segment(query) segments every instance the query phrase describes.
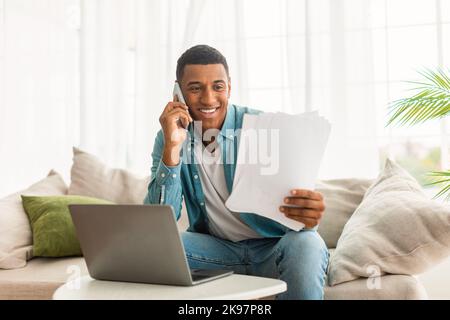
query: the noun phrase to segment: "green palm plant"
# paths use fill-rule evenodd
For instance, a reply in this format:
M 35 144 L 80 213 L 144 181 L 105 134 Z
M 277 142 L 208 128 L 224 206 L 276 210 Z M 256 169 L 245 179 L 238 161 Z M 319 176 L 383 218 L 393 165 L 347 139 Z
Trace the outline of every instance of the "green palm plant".
M 442 118 L 450 114 L 450 77 L 443 69 L 438 69 L 437 71 L 427 70 L 419 72 L 423 79 L 421 82 L 408 82 L 417 85 L 412 89 L 415 93 L 412 96 L 394 101 L 389 105 L 389 112 L 390 118 L 386 126 L 396 123 L 400 125 L 408 125 L 410 126 L 422 123 L 429 120 Z M 445 199 L 450 200 L 450 170 L 441 172 L 432 172 L 428 175 L 435 177 L 442 178 L 426 185 L 444 184 L 444 186 L 434 198 L 447 194 Z

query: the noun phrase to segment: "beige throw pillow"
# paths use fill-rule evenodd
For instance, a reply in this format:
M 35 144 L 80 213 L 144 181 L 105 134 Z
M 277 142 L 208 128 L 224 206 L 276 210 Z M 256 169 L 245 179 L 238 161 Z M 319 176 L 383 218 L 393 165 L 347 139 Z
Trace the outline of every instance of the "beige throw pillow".
M 437 200 L 429 200 L 416 180 L 408 173 L 394 162 L 388 159 L 383 171 L 371 187 L 367 191 L 362 202 L 345 226 L 329 265 L 328 276 L 329 285 L 334 285 L 361 277 L 371 277 L 387 274 L 400 274 L 413 275 L 422 273 L 443 260 L 450 255 L 450 206 Z
M 68 193 L 70 195 L 77 195 L 86 196 L 108 200 L 120 204 L 142 204 L 147 193 L 147 188 L 151 177 L 139 177 L 124 169 L 110 168 L 95 156 L 74 147 L 73 150 L 73 164 L 71 170 L 71 182 Z
M 24 267 L 27 261 L 32 258 L 32 233 L 29 220 L 22 205 L 21 194 L 38 196 L 65 195 L 67 192 L 67 186 L 62 178 L 59 174 L 52 170 L 46 178 L 32 185 L 28 188 L 19 192 L 10 195 L 0 200 L 0 269 L 12 269 Z
M 324 240 L 328 248 L 335 248 L 339 238 L 345 225 L 349 219 L 361 202 L 365 193 L 369 187 L 376 179 L 347 178 L 349 179 L 322 180 L 317 183 L 315 189 L 323 195 L 326 209 L 318 229 L 319 233 Z

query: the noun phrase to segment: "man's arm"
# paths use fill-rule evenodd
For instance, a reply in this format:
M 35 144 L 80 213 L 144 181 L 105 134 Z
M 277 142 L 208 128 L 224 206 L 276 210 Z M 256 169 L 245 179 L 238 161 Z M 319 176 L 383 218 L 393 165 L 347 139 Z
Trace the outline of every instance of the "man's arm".
M 152 156 L 151 179 L 148 188 L 148 193 L 144 200 L 144 204 L 165 204 L 170 205 L 173 207 L 177 221 L 179 219 L 181 214 L 182 200 L 181 169 L 181 158 L 176 166 L 166 166 L 163 160 L 164 148 L 164 140 L 162 131 L 159 131 L 155 140 Z
M 151 179 L 148 188 L 148 193 L 144 200 L 144 204 L 162 204 L 171 205 L 174 211 L 177 221 L 180 217 L 182 200 L 181 169 L 180 149 L 187 136 L 185 129 L 193 120 L 188 111 L 188 107 L 185 104 L 178 101 L 177 97 L 174 97 L 174 101 L 168 103 L 164 109 L 159 119 L 162 129 L 159 131 L 155 140 L 154 149 L 152 153 L 152 157 L 153 161 L 151 171 Z

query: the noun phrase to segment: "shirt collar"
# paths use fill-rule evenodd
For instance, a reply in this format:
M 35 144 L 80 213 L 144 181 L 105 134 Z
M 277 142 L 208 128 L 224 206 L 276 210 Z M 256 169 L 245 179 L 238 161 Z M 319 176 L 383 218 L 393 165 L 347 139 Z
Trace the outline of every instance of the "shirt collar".
M 235 127 L 236 123 L 235 122 L 235 109 L 234 107 L 230 102 L 227 107 L 227 113 L 223 124 L 219 134 L 220 135 L 224 138 L 232 140 L 234 139 Z

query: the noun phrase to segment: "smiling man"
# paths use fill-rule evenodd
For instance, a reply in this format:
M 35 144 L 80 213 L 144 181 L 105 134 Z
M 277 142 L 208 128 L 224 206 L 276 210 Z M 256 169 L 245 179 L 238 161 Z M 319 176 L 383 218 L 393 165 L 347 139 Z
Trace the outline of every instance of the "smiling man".
M 242 126 L 244 114 L 257 114 L 261 111 L 230 104 L 231 80 L 225 57 L 214 48 L 204 45 L 198 45 L 187 50 L 178 60 L 176 74 L 186 105 L 175 99 L 167 104 L 160 117 L 161 129 L 156 136 L 152 159 L 151 178 L 144 204 L 167 204 L 172 206 L 179 220 L 183 198 L 185 202 L 189 220 L 189 229 L 181 235 L 190 267 L 194 269 L 228 269 L 241 274 L 277 278 L 287 282 L 287 291 L 279 295 L 277 299 L 322 299 L 329 253 L 324 242 L 316 230 L 325 209 L 323 196 L 317 191 L 300 189 L 286 190 L 286 197 L 280 200 L 280 213 L 305 224 L 306 228 L 298 233 L 270 219 L 248 212 L 232 212 L 224 205 L 231 192 L 236 165 L 238 133 Z M 234 149 L 234 160 L 230 163 L 223 161 Z M 237 134 L 228 134 L 231 130 Z

